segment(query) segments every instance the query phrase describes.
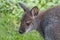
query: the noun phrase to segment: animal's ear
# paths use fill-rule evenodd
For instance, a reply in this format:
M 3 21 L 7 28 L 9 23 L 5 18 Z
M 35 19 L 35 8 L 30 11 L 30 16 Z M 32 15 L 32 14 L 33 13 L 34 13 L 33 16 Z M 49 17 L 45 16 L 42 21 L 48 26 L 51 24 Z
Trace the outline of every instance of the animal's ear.
M 19 3 L 19 4 L 23 9 L 25 11 L 29 11 L 29 8 L 24 5 L 23 3 Z
M 36 6 L 32 8 L 31 11 L 32 16 L 37 16 L 39 11 L 37 6 Z

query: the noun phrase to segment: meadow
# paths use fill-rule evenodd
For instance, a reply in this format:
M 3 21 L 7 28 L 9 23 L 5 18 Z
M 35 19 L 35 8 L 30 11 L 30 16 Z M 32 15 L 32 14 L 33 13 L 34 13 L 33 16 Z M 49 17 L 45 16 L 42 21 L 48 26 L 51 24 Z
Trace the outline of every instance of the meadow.
M 60 0 L 0 0 L 0 40 L 44 40 L 42 36 L 36 31 L 35 30 L 29 33 L 25 34 L 21 35 L 23 34 L 19 34 L 19 29 L 22 17 L 23 13 L 24 15 L 23 9 L 19 6 L 19 2 L 20 2 L 24 3 L 27 7 L 31 8 L 35 6 L 36 6 L 40 9 L 38 10 L 46 10 L 51 7 L 58 5 L 60 5 Z

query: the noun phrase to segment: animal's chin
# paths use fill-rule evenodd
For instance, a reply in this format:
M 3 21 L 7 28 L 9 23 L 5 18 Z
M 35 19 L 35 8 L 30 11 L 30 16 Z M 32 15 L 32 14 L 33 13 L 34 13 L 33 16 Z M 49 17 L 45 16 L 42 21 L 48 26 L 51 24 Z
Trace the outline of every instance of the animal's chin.
M 23 35 L 26 34 L 33 32 L 31 31 L 26 31 L 22 33 L 19 33 Z
M 25 34 L 33 32 L 31 31 L 33 30 L 29 30 L 25 31 Z

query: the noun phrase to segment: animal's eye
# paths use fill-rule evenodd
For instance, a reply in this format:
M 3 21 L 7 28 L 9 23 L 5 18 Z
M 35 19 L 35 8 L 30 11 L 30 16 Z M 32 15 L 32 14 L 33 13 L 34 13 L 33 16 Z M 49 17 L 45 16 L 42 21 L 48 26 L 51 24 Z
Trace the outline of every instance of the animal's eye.
M 30 23 L 25 23 L 29 26 Z
M 30 21 L 28 21 L 25 23 L 29 26 L 30 25 Z

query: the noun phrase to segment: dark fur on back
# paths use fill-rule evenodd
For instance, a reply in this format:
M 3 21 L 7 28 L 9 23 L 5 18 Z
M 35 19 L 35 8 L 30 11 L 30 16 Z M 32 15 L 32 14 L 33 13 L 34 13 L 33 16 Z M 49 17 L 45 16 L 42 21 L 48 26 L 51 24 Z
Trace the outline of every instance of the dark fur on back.
M 42 13 L 38 16 L 38 20 L 40 17 L 41 22 L 40 23 L 40 27 L 39 25 L 40 29 L 40 31 L 38 27 L 38 30 L 44 35 L 42 36 L 46 39 L 44 40 L 60 40 L 60 6 L 55 6 L 57 7 L 52 7 L 54 8 L 49 9 L 46 11 Z

